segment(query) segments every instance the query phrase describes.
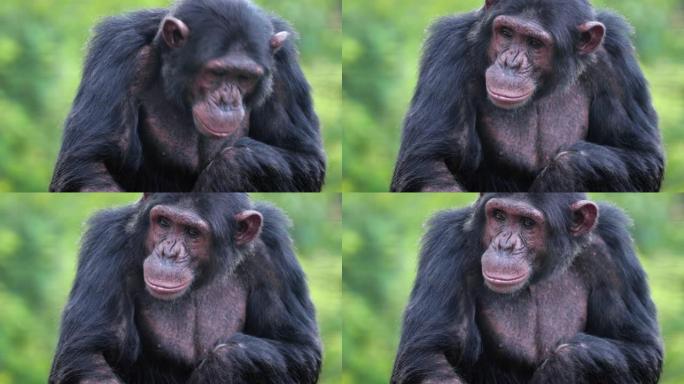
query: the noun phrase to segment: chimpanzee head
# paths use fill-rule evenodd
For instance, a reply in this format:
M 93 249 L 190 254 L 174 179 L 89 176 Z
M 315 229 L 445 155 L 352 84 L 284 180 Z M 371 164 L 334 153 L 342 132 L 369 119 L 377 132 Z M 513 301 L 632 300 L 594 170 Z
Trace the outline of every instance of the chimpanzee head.
M 252 210 L 250 200 L 244 194 L 209 194 L 203 195 L 165 194 L 145 195 L 145 198 L 140 202 L 141 210 L 134 227 L 136 232 L 143 232 L 141 238 L 144 261 L 142 261 L 142 274 L 147 291 L 155 298 L 163 300 L 170 300 L 180 297 L 194 285 L 198 285 L 210 278 L 218 272 L 231 273 L 253 249 L 262 227 L 262 216 L 258 211 Z
M 605 33 L 605 25 L 595 20 L 595 12 L 587 0 L 553 0 L 543 1 L 515 0 L 486 0 L 484 10 L 485 16 L 482 33 L 487 37 L 488 45 L 487 53 L 489 66 L 485 74 L 486 91 L 491 102 L 498 107 L 506 109 L 514 109 L 526 104 L 535 97 L 544 95 L 560 86 L 572 84 L 581 74 L 587 60 L 592 60 L 592 54 L 601 47 Z
M 477 203 L 477 221 L 482 231 L 480 240 L 483 251 L 481 258 L 482 275 L 486 286 L 493 291 L 499 293 L 513 293 L 527 285 L 566 269 L 589 241 L 590 235 L 598 222 L 598 206 L 580 194 L 508 194 L 504 195 L 483 195 Z
M 156 41 L 161 50 L 162 74 L 166 94 L 184 107 L 191 109 L 195 125 L 201 134 L 213 137 L 226 137 L 244 129 L 246 117 L 251 109 L 261 104 L 271 93 L 274 60 L 274 56 L 285 43 L 289 35 L 288 31 L 274 31 L 270 18 L 262 11 L 246 0 L 181 0 L 161 23 Z

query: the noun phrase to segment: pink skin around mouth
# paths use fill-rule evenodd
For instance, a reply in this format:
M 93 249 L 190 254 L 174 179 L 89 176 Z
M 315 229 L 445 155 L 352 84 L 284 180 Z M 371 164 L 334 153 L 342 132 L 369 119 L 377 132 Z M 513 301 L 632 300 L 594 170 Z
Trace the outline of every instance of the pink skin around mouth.
M 145 277 L 145 283 L 151 290 L 160 295 L 170 295 L 178 293 L 184 290 L 189 284 L 189 282 L 185 282 L 179 285 L 170 287 L 168 286 L 162 285 L 157 282 L 152 281 Z
M 233 131 L 233 130 L 224 131 L 212 129 L 210 124 L 205 123 L 202 118 L 197 118 L 197 119 L 200 124 L 201 128 L 203 128 L 208 134 L 221 138 L 229 136 Z
M 505 104 L 510 104 L 510 105 L 519 103 L 527 99 L 531 94 L 531 92 L 521 95 L 516 96 L 512 96 L 506 95 L 492 91 L 488 86 L 487 91 L 492 98 L 498 102 Z
M 527 278 L 527 274 L 523 274 L 519 276 L 511 278 L 505 278 L 498 276 L 491 276 L 483 272 L 484 278 L 491 284 L 496 286 L 505 287 L 517 285 L 523 281 Z

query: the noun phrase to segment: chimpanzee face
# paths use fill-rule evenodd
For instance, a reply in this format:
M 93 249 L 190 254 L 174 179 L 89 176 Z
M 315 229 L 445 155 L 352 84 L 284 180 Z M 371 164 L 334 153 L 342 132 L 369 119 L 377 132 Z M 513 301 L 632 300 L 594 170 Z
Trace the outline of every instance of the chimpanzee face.
M 234 41 L 226 46 L 230 48 L 209 59 L 193 72 L 187 76 L 189 85 L 187 92 L 195 126 L 200 133 L 212 137 L 224 137 L 244 134 L 248 126 L 246 122 L 250 108 L 270 91 L 272 72 L 256 59 L 253 52 L 267 51 L 269 55 L 273 55 L 282 47 L 289 35 L 289 32 L 281 31 L 268 36 L 264 36 L 263 41 L 240 41 Z M 177 18 L 170 16 L 163 21 L 160 33 L 165 43 L 169 48 L 177 50 L 185 46 L 193 32 L 184 22 Z M 196 36 L 194 43 L 196 49 L 202 50 L 198 43 L 215 48 L 224 45 L 223 40 L 235 40 L 229 36 L 210 36 Z M 258 47 L 245 47 L 245 44 L 256 44 Z M 221 28 L 215 28 L 209 32 L 221 31 Z M 250 31 L 243 31 L 245 35 Z M 180 62 L 173 65 L 182 65 Z
M 489 99 L 495 106 L 505 109 L 515 109 L 525 105 L 546 85 L 555 83 L 549 80 L 570 77 L 574 82 L 581 72 L 559 73 L 555 70 L 558 66 L 554 59 L 559 43 L 540 20 L 539 16 L 527 11 L 516 14 L 502 14 L 495 17 L 492 22 L 492 32 L 487 53 L 490 65 L 485 74 L 486 89 Z M 567 53 L 577 59 L 590 55 L 601 47 L 605 34 L 605 26 L 597 21 L 588 21 L 576 26 L 571 24 L 568 36 L 579 36 L 578 40 L 569 42 L 575 51 Z M 494 0 L 486 0 L 485 7 L 488 11 L 500 3 Z
M 519 107 L 527 103 L 531 99 L 541 82 L 543 77 L 551 73 L 553 64 L 553 38 L 543 27 L 534 20 L 515 16 L 502 15 L 495 18 L 492 24 L 493 30 L 488 52 L 489 58 L 491 64 L 485 75 L 487 92 L 492 103 L 501 108 L 510 109 Z
M 143 264 L 143 272 L 145 284 L 149 293 L 158 299 L 169 300 L 179 297 L 188 290 L 195 279 L 200 266 L 208 263 L 211 255 L 211 231 L 207 222 L 191 210 L 167 205 L 157 205 L 151 209 L 149 216 L 149 229 L 145 245 L 146 258 Z
M 264 68 L 255 62 L 245 52 L 231 52 L 223 57 L 211 60 L 199 71 L 191 91 L 193 103 L 192 111 L 196 127 L 204 134 L 221 137 L 233 134 L 241 127 L 246 111 L 245 99 L 253 93 L 258 83 L 264 75 Z
M 486 249 L 481 259 L 483 276 L 486 285 L 492 290 L 499 293 L 512 293 L 523 287 L 528 281 L 544 257 L 547 234 L 544 214 L 526 201 L 501 198 L 493 198 L 486 203 L 485 208 L 486 222 L 482 241 Z
M 158 204 L 151 209 L 149 215 L 149 227 L 144 246 L 146 257 L 143 263 L 143 278 L 148 292 L 154 297 L 161 300 L 173 300 L 185 294 L 203 273 L 210 274 L 206 267 L 217 263 L 211 264 L 212 258 L 225 257 L 233 258 L 232 266 L 239 262 L 243 254 L 260 234 L 263 219 L 260 212 L 252 210 L 244 210 L 235 215 L 236 228 L 234 233 L 220 234 L 213 234 L 210 224 L 198 214 L 198 210 L 185 204 L 177 205 Z M 231 236 L 236 249 L 213 250 L 212 241 L 217 236 Z
M 598 218 L 598 206 L 591 201 L 579 200 L 570 204 L 566 213 L 569 228 L 560 228 L 550 225 L 547 214 L 526 198 L 517 196 L 493 197 L 486 202 L 484 208 L 485 222 L 481 241 L 485 250 L 481 258 L 481 267 L 485 285 L 494 292 L 504 294 L 517 292 L 528 284 L 530 280 L 541 277 L 540 271 L 563 271 L 577 254 L 558 254 L 561 250 L 553 248 L 553 236 L 570 236 L 574 242 L 583 239 L 594 229 Z

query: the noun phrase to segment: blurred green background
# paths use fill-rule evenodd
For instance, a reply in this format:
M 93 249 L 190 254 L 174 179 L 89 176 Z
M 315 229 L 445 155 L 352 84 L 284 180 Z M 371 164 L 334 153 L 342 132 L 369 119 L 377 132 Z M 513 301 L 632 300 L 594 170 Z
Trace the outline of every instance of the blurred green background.
M 46 382 L 58 335 L 59 319 L 74 277 L 80 236 L 85 229 L 85 221 L 96 211 L 104 208 L 124 205 L 139 200 L 140 194 L 3 194 L 0 199 L 0 305 L 0 384 L 34 384 Z M 342 373 L 341 358 L 341 259 L 340 255 L 341 233 L 340 198 L 338 194 L 252 194 L 253 200 L 270 201 L 285 211 L 295 223 L 291 231 L 299 260 L 306 272 L 312 297 L 317 310 L 317 317 L 324 345 L 324 359 L 321 384 L 338 384 Z
M 438 211 L 468 205 L 478 199 L 476 194 L 351 194 L 343 195 L 343 311 L 344 315 L 343 334 L 343 383 L 388 384 L 399 338 L 402 316 L 415 277 L 420 240 L 423 234 L 425 221 Z M 632 231 L 639 257 L 648 275 L 653 298 L 657 306 L 660 325 L 666 348 L 664 373 L 661 384 L 684 384 L 684 284 L 684 230 L 684 196 L 672 194 L 590 194 L 593 200 L 611 202 L 625 210 L 635 222 Z
M 481 7 L 485 0 L 426 0 L 422 1 L 364 0 L 344 0 L 343 17 L 343 120 L 344 132 L 343 191 L 388 191 L 401 137 L 402 121 L 412 95 L 417 76 L 420 51 L 426 28 L 438 17 L 472 10 Z M 658 113 L 668 159 L 663 190 L 684 192 L 684 37 L 684 0 L 592 0 L 596 7 L 607 7 L 622 13 L 636 28 L 635 42 L 644 72 L 650 83 L 655 106 Z
M 0 191 L 47 191 L 61 142 L 62 124 L 68 113 L 80 79 L 85 48 L 92 27 L 103 17 L 143 8 L 169 6 L 171 0 L 107 0 L 89 1 L 67 0 L 2 0 L 0 4 Z M 300 35 L 301 65 L 313 89 L 315 108 L 320 117 L 323 137 L 328 159 L 328 169 L 325 190 L 335 192 L 341 189 L 342 134 L 341 127 L 341 0 L 299 0 L 295 1 L 255 0 L 255 2 L 276 13 L 292 23 Z

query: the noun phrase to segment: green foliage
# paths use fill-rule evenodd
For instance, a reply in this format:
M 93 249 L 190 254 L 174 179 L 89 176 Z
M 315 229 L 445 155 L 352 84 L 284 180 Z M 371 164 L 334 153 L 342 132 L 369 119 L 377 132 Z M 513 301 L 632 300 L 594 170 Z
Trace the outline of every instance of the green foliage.
M 415 277 L 420 240 L 424 232 L 423 224 L 438 211 L 469 205 L 478 197 L 473 194 L 353 194 L 344 195 L 343 206 L 344 227 L 343 234 L 343 290 L 344 294 L 343 355 L 343 383 L 388 383 L 399 339 L 402 316 Z M 653 298 L 657 307 L 666 347 L 665 367 L 661 383 L 672 384 L 684 382 L 684 320 L 681 315 L 684 305 L 684 294 L 681 288 L 684 281 L 684 260 L 680 251 L 684 246 L 684 236 L 678 225 L 684 223 L 684 200 L 681 196 L 666 194 L 593 194 L 592 198 L 597 201 L 608 201 L 624 209 L 634 220 L 633 233 L 641 260 L 648 274 Z
M 67 298 L 74 277 L 80 236 L 85 228 L 85 221 L 97 210 L 131 203 L 139 199 L 138 194 L 81 194 L 77 195 L 19 194 L 4 194 L 0 200 L 0 272 L 0 384 L 19 383 L 45 383 L 57 340 L 60 315 Z M 324 362 L 321 383 L 339 383 L 341 374 L 341 262 L 339 254 L 341 226 L 341 217 L 339 196 L 330 194 L 297 195 L 293 194 L 260 194 L 252 196 L 255 201 L 270 201 L 288 213 L 293 223 L 291 232 L 299 259 L 307 275 L 311 294 L 317 309 L 317 318 L 325 349 Z
M 61 141 L 63 122 L 68 112 L 79 82 L 86 43 L 92 27 L 103 17 L 136 9 L 168 6 L 171 1 L 163 0 L 80 1 L 20 0 L 4 0 L 0 6 L 0 112 L 0 125 L 2 129 L 0 144 L 0 191 L 47 191 Z M 265 8 L 277 13 L 293 24 L 300 36 L 301 64 L 314 91 L 315 106 L 321 120 L 323 138 L 328 157 L 328 175 L 325 189 L 338 192 L 341 188 L 342 137 L 340 116 L 341 82 L 341 0 L 307 0 L 286 2 L 274 0 L 256 0 Z
M 345 0 L 343 14 L 344 35 L 343 42 L 343 124 L 345 133 L 343 170 L 344 178 L 343 191 L 388 191 L 394 165 L 400 144 L 402 121 L 409 104 L 417 78 L 420 51 L 427 27 L 438 17 L 473 10 L 482 6 L 483 0 L 466 0 L 456 1 L 434 0 L 416 2 Z M 684 23 L 684 6 L 680 0 L 657 0 L 646 3 L 638 0 L 595 0 L 596 7 L 608 7 L 622 13 L 636 28 L 635 42 L 646 76 L 650 83 L 655 106 L 660 116 L 660 123 L 668 159 L 663 190 L 674 191 L 684 190 L 684 121 L 684 40 L 680 37 Z

